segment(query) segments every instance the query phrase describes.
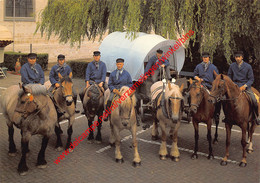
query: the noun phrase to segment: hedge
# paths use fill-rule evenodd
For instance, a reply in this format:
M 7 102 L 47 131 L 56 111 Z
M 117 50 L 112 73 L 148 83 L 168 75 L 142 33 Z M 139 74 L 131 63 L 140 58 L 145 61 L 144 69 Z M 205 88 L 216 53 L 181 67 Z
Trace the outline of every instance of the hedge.
M 85 79 L 85 74 L 87 66 L 89 62 L 83 61 L 67 61 L 67 64 L 71 67 L 73 75 L 74 78 L 78 78 Z
M 3 67 L 5 67 L 9 69 L 7 70 L 14 71 L 15 69 L 15 63 L 16 63 L 18 58 L 20 57 L 21 66 L 26 63 L 27 63 L 27 57 L 28 53 L 9 52 L 5 52 L 4 55 L 4 62 L 0 65 Z M 43 70 L 47 70 L 48 68 L 48 54 L 46 53 L 37 53 L 37 60 L 36 62 L 41 65 L 41 66 Z

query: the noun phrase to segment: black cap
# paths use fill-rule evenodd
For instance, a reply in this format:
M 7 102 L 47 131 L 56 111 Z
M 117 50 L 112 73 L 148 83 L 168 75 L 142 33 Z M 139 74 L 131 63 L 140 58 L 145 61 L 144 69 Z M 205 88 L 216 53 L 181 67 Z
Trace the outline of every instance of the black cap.
M 158 48 L 157 53 L 162 54 L 163 52 L 160 48 L 159 50 Z
M 210 57 L 210 54 L 207 52 L 202 52 L 202 57 Z
M 62 60 L 65 59 L 65 55 L 59 54 L 61 55 L 58 55 L 57 59 L 58 57 L 58 60 Z
M 37 57 L 37 54 L 35 53 L 29 53 L 28 56 L 28 58 L 33 59 Z
M 99 56 L 100 54 L 100 52 L 98 51 L 94 51 L 93 54 L 95 56 Z
M 120 58 L 119 57 L 116 61 L 116 63 L 124 63 L 124 59 Z
M 244 56 L 243 51 L 235 51 L 234 54 L 235 57 L 243 56 L 243 54 Z

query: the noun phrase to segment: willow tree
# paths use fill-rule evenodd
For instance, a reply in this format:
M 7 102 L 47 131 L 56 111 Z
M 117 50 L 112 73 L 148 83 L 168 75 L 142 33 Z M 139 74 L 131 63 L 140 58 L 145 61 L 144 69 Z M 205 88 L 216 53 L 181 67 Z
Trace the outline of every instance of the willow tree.
M 166 0 L 49 0 L 47 6 L 40 14 L 40 22 L 38 22 L 37 31 L 39 30 L 42 34 L 45 33 L 49 39 L 52 34 L 59 36 L 60 41 L 65 43 L 69 42 L 73 45 L 80 45 L 83 39 L 93 40 L 97 39 L 102 40 L 102 37 L 106 31 L 112 32 L 117 31 L 127 31 L 130 37 L 134 38 L 136 32 L 153 32 L 169 39 L 173 39 L 192 29 L 195 33 L 186 46 L 190 48 L 196 44 L 199 44 L 199 52 L 204 51 L 209 51 L 212 55 L 217 52 L 222 52 L 226 59 L 226 62 L 230 63 L 232 52 L 239 49 L 244 50 L 252 60 L 259 62 L 260 58 L 260 39 L 259 35 L 260 31 L 260 4 L 259 0 Z

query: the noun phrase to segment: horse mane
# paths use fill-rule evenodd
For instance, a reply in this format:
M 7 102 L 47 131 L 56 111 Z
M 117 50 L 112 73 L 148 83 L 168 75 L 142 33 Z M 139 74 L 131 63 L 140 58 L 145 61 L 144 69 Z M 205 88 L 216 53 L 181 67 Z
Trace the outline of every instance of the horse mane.
M 34 84 L 29 84 L 23 87 L 27 88 L 25 89 L 29 89 L 31 90 L 31 94 L 34 95 L 45 95 L 47 94 L 47 90 L 45 86 L 44 85 Z M 24 91 L 25 90 L 21 89 L 18 94 L 19 94 L 19 98 L 20 97 L 24 94 Z
M 181 94 L 179 86 L 175 84 L 171 84 L 171 89 L 170 91 L 167 83 L 166 85 L 165 88 L 166 86 L 165 93 L 165 98 L 168 98 L 174 94 L 175 94 L 176 97 L 183 98 L 182 93 Z
M 64 82 L 64 81 L 72 83 L 72 79 L 68 76 L 63 77 L 60 81 L 60 83 Z
M 127 96 L 124 101 L 122 101 L 120 105 L 122 106 L 120 107 L 126 107 L 131 103 L 131 99 L 134 106 L 136 105 L 136 99 L 135 95 L 133 95 L 130 97 L 126 95 Z M 120 92 L 123 96 L 129 89 L 129 87 L 125 86 L 123 86 L 120 90 Z

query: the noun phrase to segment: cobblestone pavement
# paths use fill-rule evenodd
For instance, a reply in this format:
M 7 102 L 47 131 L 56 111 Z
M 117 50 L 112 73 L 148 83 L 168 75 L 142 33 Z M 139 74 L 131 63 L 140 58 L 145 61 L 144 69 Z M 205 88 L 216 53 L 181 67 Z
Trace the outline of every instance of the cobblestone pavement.
M 208 146 L 205 125 L 201 124 L 200 127 L 199 152 L 201 152 L 198 159 L 194 160 L 190 158 L 194 144 L 194 136 L 193 125 L 186 122 L 182 122 L 178 135 L 178 143 L 181 153 L 179 162 L 174 162 L 170 159 L 164 160 L 160 160 L 158 154 L 159 150 L 160 140 L 156 141 L 151 141 L 151 129 L 143 130 L 138 126 L 138 133 L 139 151 L 142 162 L 142 166 L 136 168 L 132 167 L 133 153 L 131 146 L 131 139 L 130 132 L 126 131 L 121 131 L 122 142 L 121 151 L 125 161 L 123 164 L 116 164 L 114 156 L 114 147 L 110 147 L 108 141 L 110 132 L 108 122 L 104 122 L 102 129 L 103 140 L 102 144 L 88 144 L 85 138 L 74 150 L 74 152 L 67 155 L 58 165 L 53 162 L 63 152 L 57 152 L 54 150 L 56 138 L 54 134 L 50 140 L 46 152 L 46 160 L 48 163 L 47 169 L 39 169 L 35 166 L 38 153 L 40 149 L 41 137 L 36 135 L 32 137 L 29 145 L 30 151 L 27 161 L 29 169 L 27 176 L 19 176 L 17 172 L 17 167 L 21 156 L 20 139 L 20 131 L 15 127 L 15 141 L 18 151 L 17 156 L 13 157 L 8 157 L 8 135 L 4 117 L 0 111 L 0 183 L 18 182 L 35 183 L 47 182 L 51 183 L 68 182 L 87 182 L 91 183 L 95 182 L 99 183 L 108 182 L 132 182 L 137 183 L 142 182 L 167 183 L 171 182 L 182 183 L 258 183 L 260 179 L 260 127 L 257 128 L 253 137 L 254 145 L 254 152 L 247 157 L 247 167 L 243 168 L 238 166 L 242 155 L 242 150 L 240 142 L 241 138 L 241 131 L 238 127 L 234 127 L 231 136 L 230 161 L 227 166 L 221 166 L 220 161 L 225 152 L 225 132 L 223 123 L 220 124 L 218 144 L 213 145 L 214 160 L 207 160 Z M 88 128 L 86 118 L 80 114 L 77 114 L 77 118 L 73 128 L 73 139 L 78 137 Z M 20 81 L 20 76 L 8 74 L 8 79 L 0 79 L 0 94 L 7 87 L 11 85 L 16 84 Z M 66 133 L 67 123 L 63 121 L 62 126 L 63 132 L 62 139 L 64 146 L 67 137 Z M 76 87 L 83 86 L 84 81 L 79 79 L 74 79 L 74 84 Z M 79 110 L 82 110 L 82 104 L 78 103 Z M 168 152 L 172 141 L 168 141 Z M 216 128 L 212 127 L 213 131 Z

